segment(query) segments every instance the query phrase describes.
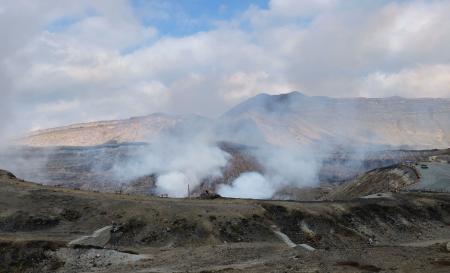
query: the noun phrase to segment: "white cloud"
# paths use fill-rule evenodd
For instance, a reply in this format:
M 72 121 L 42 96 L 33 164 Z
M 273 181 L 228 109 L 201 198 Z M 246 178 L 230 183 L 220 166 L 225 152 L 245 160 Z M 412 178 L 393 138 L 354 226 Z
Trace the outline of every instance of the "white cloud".
M 368 40 L 373 47 L 377 47 L 385 52 L 390 57 L 395 57 L 395 54 L 403 55 L 412 60 L 416 58 L 428 55 L 428 58 L 433 56 L 437 52 L 432 52 L 437 49 L 444 49 L 450 41 L 449 33 L 450 29 L 450 18 L 447 16 L 450 9 L 450 3 L 443 1 L 414 1 L 401 4 L 395 2 L 382 7 L 370 21 L 368 26 L 370 31 Z M 449 55 L 441 51 L 439 57 L 445 56 L 447 60 Z M 364 45 L 370 47 L 369 43 Z
M 424 97 L 450 97 L 450 64 L 446 65 L 425 65 L 403 70 L 393 73 L 376 72 L 367 76 L 361 87 L 361 96 L 373 97 L 386 96 Z
M 271 0 L 269 4 L 272 13 L 278 14 L 282 16 L 296 17 L 301 16 L 311 16 L 312 14 L 329 9 L 338 4 L 338 0 Z
M 37 111 L 45 113 L 54 113 L 59 114 L 76 109 L 76 108 L 80 106 L 78 101 L 56 101 L 50 103 L 42 104 L 37 107 Z
M 283 92 L 283 90 L 292 90 L 293 86 L 289 86 L 288 84 L 281 82 L 276 78 L 272 77 L 268 72 L 264 71 L 246 72 L 239 71 L 229 76 L 227 80 L 224 84 L 227 88 L 224 93 L 224 99 L 227 101 L 235 102 L 249 97 L 254 96 L 262 92 L 269 93 L 276 93 Z
M 179 37 L 166 36 L 154 26 L 143 26 L 140 21 L 145 14 L 136 14 L 126 1 L 74 1 L 63 4 L 53 1 L 7 1 L 1 3 L 0 39 L 9 42 L 0 44 L 0 84 L 2 94 L 9 94 L 11 103 L 22 110 L 14 115 L 22 121 L 24 128 L 52 126 L 98 119 L 134 116 L 159 111 L 182 113 L 193 113 L 216 116 L 235 104 L 260 92 L 276 93 L 297 90 L 313 95 L 350 96 L 363 95 L 378 97 L 396 95 L 415 97 L 426 96 L 450 96 L 447 89 L 450 60 L 450 1 L 416 1 L 374 2 L 322 0 L 314 1 L 271 1 L 267 9 L 252 7 L 241 15 L 220 24 L 212 30 Z M 69 17 L 78 18 L 57 32 L 49 32 L 45 27 L 56 20 Z M 162 7 L 160 17 L 172 16 L 167 7 Z M 157 19 L 159 10 L 155 7 L 150 15 Z

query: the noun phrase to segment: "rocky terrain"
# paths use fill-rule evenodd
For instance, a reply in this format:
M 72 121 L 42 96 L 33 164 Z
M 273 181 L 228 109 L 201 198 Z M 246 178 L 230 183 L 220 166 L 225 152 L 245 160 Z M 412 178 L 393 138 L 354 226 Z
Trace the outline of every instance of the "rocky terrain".
M 447 159 L 450 154 L 450 149 L 445 150 L 435 151 L 435 155 L 415 157 L 408 157 L 398 163 L 364 172 L 352 179 L 328 191 L 327 194 L 321 196 L 317 199 L 342 200 L 377 195 L 375 194 L 387 193 L 387 197 L 391 192 L 408 191 L 450 192 L 450 160 Z
M 445 243 L 450 240 L 450 194 L 441 193 L 395 193 L 389 198 L 356 199 L 342 202 L 297 202 L 227 199 L 202 200 L 198 199 L 175 199 L 89 192 L 44 186 L 19 180 L 11 173 L 0 171 L 0 272 L 354 272 L 448 272 L 450 262 Z
M 375 145 L 397 147 L 402 146 L 420 148 L 448 148 L 450 144 L 450 99 L 408 99 L 399 97 L 381 98 L 344 98 L 312 97 L 304 95 L 298 92 L 293 92 L 288 94 L 274 95 L 261 94 L 233 108 L 222 117 L 226 127 L 234 127 L 229 123 L 251 128 L 258 131 L 263 138 L 270 143 L 280 145 L 293 142 L 297 144 L 307 144 L 311 143 Z
M 88 147 L 14 147 L 0 152 L 0 167 L 11 170 L 19 177 L 32 180 L 44 184 L 95 191 L 110 192 L 119 191 L 130 194 L 152 195 L 155 185 L 156 173 L 146 173 L 141 176 L 136 176 L 126 173 L 125 163 L 138 161 L 141 154 L 147 152 L 150 146 L 145 143 L 110 143 L 103 145 Z M 254 157 L 249 152 L 250 148 L 230 143 L 218 143 L 217 145 L 230 156 L 228 163 L 223 169 L 221 177 L 205 179 L 199 187 L 192 189 L 194 194 L 200 194 L 202 190 L 209 189 L 214 190 L 215 185 L 223 183 L 230 183 L 242 173 L 248 171 L 262 171 L 262 168 Z
M 314 188 L 306 191 L 292 186 L 298 184 L 294 180 L 302 176 L 290 177 L 286 188 L 280 188 L 275 197 L 284 199 L 307 200 L 324 198 L 330 187 L 352 180 L 370 170 L 387 167 L 410 160 L 417 161 L 439 155 L 443 150 L 430 150 L 430 148 L 448 148 L 450 144 L 450 99 L 408 99 L 397 97 L 379 99 L 311 97 L 297 92 L 273 96 L 261 94 L 238 105 L 216 119 L 210 120 L 197 116 L 177 116 L 158 114 L 124 120 L 87 123 L 33 132 L 18 141 L 18 145 L 0 152 L 0 168 L 11 170 L 20 177 L 45 184 L 88 190 L 107 192 L 121 192 L 146 195 L 162 194 L 154 187 L 161 172 L 151 171 L 156 162 L 146 163 L 145 170 L 136 171 L 137 166 L 142 166 L 149 155 L 159 157 L 156 161 L 167 160 L 188 162 L 205 152 L 220 153 L 226 163 L 221 165 L 219 170 L 201 177 L 190 191 L 196 196 L 206 190 L 214 192 L 220 184 L 230 184 L 244 172 L 256 172 L 264 175 L 271 171 L 267 162 L 272 158 L 272 165 L 285 158 L 286 153 L 290 154 L 289 163 L 298 157 L 295 147 L 306 147 L 306 151 L 300 151 L 299 155 L 314 162 L 315 174 L 309 177 L 308 186 L 320 186 L 324 191 Z M 387 176 L 397 181 L 403 170 L 393 171 Z M 349 194 L 349 188 L 343 190 L 349 198 L 359 196 L 361 187 L 354 190 L 356 195 Z M 385 172 L 378 173 L 374 171 L 366 176 L 384 177 Z M 372 178 L 367 178 L 362 185 L 371 184 Z M 376 187 L 366 192 L 378 191 Z M 276 149 L 284 149 L 280 154 Z M 192 146 L 188 152 L 183 150 Z M 161 147 L 155 151 L 152 147 Z M 175 168 L 168 172 L 180 170 Z
M 310 97 L 295 92 L 277 96 L 259 95 L 235 107 L 215 121 L 196 116 L 174 116 L 158 114 L 118 121 L 94 122 L 32 132 L 0 153 L 0 167 L 14 172 L 0 171 L 0 272 L 282 272 L 448 272 L 450 265 L 450 191 L 448 162 L 450 141 L 450 101 L 446 99 L 407 99 L 395 97 L 382 99 Z M 223 198 L 215 193 L 222 184 L 230 185 L 243 174 L 253 172 L 265 175 L 271 171 L 265 160 L 282 159 L 285 154 L 270 154 L 281 146 L 284 152 L 298 146 L 311 148 L 301 156 L 317 161 L 317 181 L 307 187 L 298 187 L 295 183 L 285 184 L 268 200 Z M 189 198 L 172 199 L 156 190 L 160 173 L 151 170 L 152 165 L 163 165 L 182 159 L 184 165 L 175 165 L 169 172 L 188 167 L 192 169 L 215 159 L 217 154 L 226 161 L 218 170 L 203 176 L 196 186 L 189 188 Z
M 124 120 L 87 123 L 33 132 L 19 141 L 20 144 L 35 146 L 90 146 L 102 144 L 112 141 L 123 142 L 149 142 L 162 133 L 182 124 L 198 124 L 212 126 L 221 139 L 249 145 L 264 142 L 274 145 L 324 143 L 328 145 L 342 144 L 347 145 L 372 145 L 386 147 L 410 147 L 426 149 L 433 148 L 448 148 L 450 144 L 450 99 L 409 99 L 397 97 L 375 99 L 363 98 L 344 98 L 312 97 L 296 92 L 278 95 L 261 94 L 242 103 L 231 109 L 221 117 L 212 121 L 196 116 L 188 116 L 184 117 L 158 114 Z
M 140 155 L 148 149 L 149 145 L 145 143 L 110 143 L 104 145 L 85 147 L 14 147 L 0 153 L 0 168 L 11 170 L 19 177 L 44 184 L 71 188 L 105 192 L 121 192 L 131 194 L 152 195 L 158 173 L 146 173 L 140 176 L 136 176 L 127 173 L 124 163 L 138 161 Z M 409 150 L 392 150 L 367 153 L 363 155 L 341 152 L 332 153 L 324 159 L 318 175 L 320 180 L 319 186 L 323 186 L 325 191 L 330 187 L 334 187 L 368 171 L 378 168 L 387 167 L 407 161 L 415 161 L 424 160 L 431 156 L 450 154 L 449 150 L 425 150 L 419 151 Z M 227 164 L 221 171 L 222 176 L 203 180 L 199 187 L 191 189 L 193 195 L 199 195 L 205 190 L 214 191 L 219 184 L 229 184 L 243 173 L 254 171 L 265 173 L 264 168 L 253 151 L 257 148 L 224 142 L 217 144 L 219 148 L 231 156 Z M 289 188 L 275 195 L 278 199 L 313 200 L 323 198 L 323 193 L 315 188 L 309 190 L 293 188 Z M 382 182 L 385 177 L 380 174 L 375 177 Z M 350 195 L 346 190 L 346 195 L 356 197 L 362 195 Z M 373 179 L 366 180 L 371 183 Z M 357 190 L 358 194 L 363 193 Z M 311 195 L 312 190 L 315 194 Z
M 157 113 L 142 117 L 137 117 L 124 120 L 102 121 L 78 124 L 57 128 L 40 130 L 32 132 L 17 142 L 24 145 L 40 147 L 45 146 L 92 146 L 104 144 L 110 142 L 134 142 L 149 141 L 156 137 L 162 133 L 175 127 L 180 124 L 194 122 L 200 124 L 205 124 L 209 121 L 205 118 L 194 116 L 177 116 Z
M 355 178 L 355 179 L 341 185 L 334 189 L 327 197 L 329 199 L 339 199 L 337 200 L 349 199 L 381 193 L 394 192 L 406 189 L 407 187 L 419 182 L 421 176 L 414 166 L 402 165 L 393 165 L 388 167 L 374 169 Z

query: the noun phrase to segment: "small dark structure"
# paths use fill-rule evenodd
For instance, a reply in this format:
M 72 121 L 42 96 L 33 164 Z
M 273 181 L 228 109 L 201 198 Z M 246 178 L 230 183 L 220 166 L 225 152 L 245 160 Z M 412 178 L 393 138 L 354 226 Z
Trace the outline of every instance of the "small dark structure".
M 210 190 L 206 190 L 200 194 L 200 199 L 215 199 L 220 198 L 222 197 L 218 194 L 213 192 L 208 191 Z

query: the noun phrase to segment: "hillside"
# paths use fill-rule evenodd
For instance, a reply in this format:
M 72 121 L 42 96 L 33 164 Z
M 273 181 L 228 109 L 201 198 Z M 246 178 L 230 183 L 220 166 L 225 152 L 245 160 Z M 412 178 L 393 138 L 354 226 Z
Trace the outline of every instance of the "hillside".
M 112 192 L 121 191 L 125 193 L 145 195 L 154 195 L 156 178 L 161 174 L 144 168 L 141 172 L 135 172 L 133 168 L 128 168 L 146 159 L 142 155 L 151 154 L 152 145 L 144 143 L 110 143 L 104 145 L 80 147 L 14 147 L 0 152 L 0 168 L 11 170 L 19 177 L 48 185 L 56 185 L 64 187 L 105 192 Z M 321 162 L 321 167 L 317 174 L 321 185 L 340 184 L 372 169 L 394 165 L 409 160 L 415 161 L 424 160 L 431 156 L 438 156 L 444 154 L 449 154 L 449 150 L 400 150 L 370 152 L 363 156 L 342 152 L 331 154 Z M 198 195 L 206 189 L 214 191 L 219 184 L 229 184 L 243 173 L 255 171 L 264 174 L 265 170 L 259 159 L 255 157 L 254 148 L 247 146 L 224 142 L 216 143 L 218 148 L 229 155 L 227 164 L 220 169 L 221 175 L 216 177 L 205 177 L 198 187 L 191 187 L 191 194 Z M 285 193 L 278 195 L 284 199 L 305 200 L 310 200 L 305 192 L 300 189 L 294 190 L 291 186 Z
M 232 199 L 221 198 L 213 200 L 160 198 L 89 192 L 45 186 L 16 179 L 11 173 L 0 171 L 0 272 L 113 272 L 356 272 L 448 272 L 449 259 L 443 243 L 450 239 L 450 198 L 449 194 L 398 193 L 387 199 L 382 198 L 339 202 L 296 202 Z M 316 249 L 311 252 L 298 244 L 305 244 Z
M 136 174 L 126 164 L 137 164 L 142 158 L 142 154 L 152 153 L 151 145 L 144 143 L 110 143 L 96 146 L 64 147 L 14 147 L 0 152 L 0 168 L 12 170 L 19 177 L 25 179 L 31 179 L 36 182 L 48 185 L 54 185 L 63 187 L 105 192 L 113 192 L 120 191 L 131 194 L 149 195 L 154 194 L 156 177 L 160 173 L 153 173 L 149 170 Z M 218 147 L 229 155 L 229 161 L 221 170 L 221 176 L 215 177 L 208 177 L 202 181 L 199 187 L 190 189 L 192 194 L 198 195 L 205 189 L 213 189 L 218 183 L 230 183 L 242 173 L 249 171 L 258 171 L 262 172 L 262 168 L 254 158 L 248 152 L 248 147 L 226 143 L 217 143 Z
M 380 168 L 367 172 L 340 186 L 333 190 L 326 198 L 333 200 L 338 200 L 349 199 L 367 196 L 374 194 L 392 192 L 403 190 L 412 185 L 420 181 L 420 176 L 415 167 L 411 167 L 404 165 L 394 165 L 388 167 Z
M 410 157 L 401 163 L 374 169 L 359 175 L 353 179 L 336 187 L 331 191 L 322 199 L 333 200 L 345 200 L 362 197 L 376 197 L 377 194 L 386 193 L 388 195 L 393 192 L 404 191 L 420 191 L 443 192 L 450 192 L 450 159 L 449 161 L 450 149 L 438 151 L 435 155 L 418 157 Z
M 278 95 L 260 94 L 234 107 L 218 119 L 212 121 L 218 140 L 225 140 L 252 145 L 256 143 L 266 142 L 276 145 L 322 143 L 332 145 L 372 145 L 386 147 L 408 146 L 412 148 L 450 148 L 450 99 L 410 99 L 398 97 L 384 98 L 346 98 L 312 97 L 296 92 Z M 209 124 L 207 119 L 195 116 L 173 116 L 162 114 L 152 114 L 152 115 L 124 120 L 87 123 L 33 132 L 21 140 L 21 144 L 36 146 L 89 146 L 102 144 L 111 141 L 125 142 L 148 141 L 168 130 L 182 124 L 190 126 L 194 123 Z
M 406 146 L 417 148 L 448 148 L 450 144 L 450 99 L 410 99 L 398 97 L 384 98 L 344 98 L 312 97 L 304 95 L 298 92 L 293 92 L 288 94 L 274 95 L 261 94 L 244 102 L 225 113 L 222 119 L 226 120 L 227 124 L 237 124 L 245 128 L 251 128 L 258 131 L 267 142 L 281 146 L 290 143 L 310 143 L 321 142 L 327 144 L 362 145 L 366 144 L 397 147 Z
M 19 144 L 31 146 L 91 146 L 104 144 L 110 142 L 135 142 L 150 141 L 162 133 L 172 129 L 181 124 L 190 122 L 207 123 L 207 119 L 196 116 L 175 116 L 164 114 L 152 114 L 147 116 L 131 118 L 124 120 L 102 121 L 87 123 L 77 124 L 61 127 L 36 131 L 30 133 L 26 136 L 19 140 Z

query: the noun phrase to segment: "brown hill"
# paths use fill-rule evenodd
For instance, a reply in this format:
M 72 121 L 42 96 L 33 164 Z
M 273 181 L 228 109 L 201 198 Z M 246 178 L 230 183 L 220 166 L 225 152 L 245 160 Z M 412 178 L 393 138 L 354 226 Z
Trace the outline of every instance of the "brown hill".
M 398 97 L 382 98 L 336 98 L 307 96 L 295 91 L 288 94 L 272 95 L 262 94 L 248 100 L 230 110 L 222 117 L 226 122 L 224 126 L 235 128 L 251 128 L 252 131 L 260 133 L 262 139 L 277 145 L 284 145 L 288 143 L 307 143 L 324 142 L 328 144 L 360 145 L 407 146 L 417 148 L 450 148 L 450 99 L 410 99 Z M 247 135 L 243 134 L 243 142 Z
M 385 98 L 344 98 L 312 97 L 296 92 L 287 94 L 275 95 L 260 94 L 234 107 L 220 118 L 212 122 L 220 139 L 240 143 L 253 145 L 258 142 L 266 142 L 281 146 L 291 143 L 309 143 L 324 142 L 328 144 L 360 145 L 405 146 L 416 148 L 450 148 L 450 99 L 410 99 L 397 97 Z M 148 141 L 165 131 L 183 124 L 190 124 L 194 120 L 198 123 L 205 124 L 210 123 L 205 118 L 190 116 L 173 116 L 162 114 L 152 114 L 152 115 L 124 120 L 87 123 L 33 132 L 22 139 L 20 143 L 33 146 L 89 146 L 101 144 L 111 141 L 125 142 Z
M 124 120 L 102 121 L 88 123 L 76 124 L 68 126 L 42 130 L 32 132 L 19 141 L 20 144 L 31 146 L 90 146 L 99 145 L 110 142 L 135 142 L 150 141 L 155 137 L 166 131 L 171 129 L 182 123 L 194 119 L 200 122 L 206 122 L 206 119 L 193 116 L 175 116 L 157 113 L 142 117 L 137 117 Z
M 380 193 L 395 192 L 403 189 L 418 182 L 420 177 L 418 173 L 414 167 L 403 165 L 395 165 L 392 166 L 376 169 L 363 174 L 355 178 L 355 179 L 337 187 L 326 196 L 326 199 L 337 200 L 342 200 L 356 198 Z

